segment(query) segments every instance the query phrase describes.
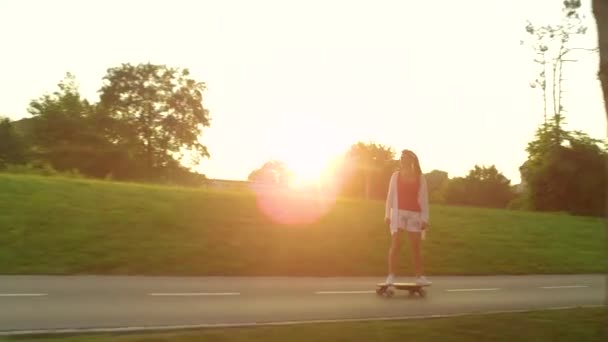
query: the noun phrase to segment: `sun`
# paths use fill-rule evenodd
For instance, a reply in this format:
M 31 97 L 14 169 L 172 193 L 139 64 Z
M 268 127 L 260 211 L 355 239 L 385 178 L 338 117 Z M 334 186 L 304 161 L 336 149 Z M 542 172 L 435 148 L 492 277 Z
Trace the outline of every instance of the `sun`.
M 292 174 L 289 184 L 292 188 L 315 187 L 322 186 L 331 180 L 331 174 L 335 168 L 336 164 L 335 160 L 344 154 L 347 149 L 346 139 L 342 137 L 340 127 L 333 125 L 326 120 L 308 118 L 307 112 L 300 115 L 295 116 L 286 116 L 277 122 L 273 137 L 276 142 L 273 147 L 273 158 L 282 161 Z
M 327 149 L 320 148 L 318 149 L 309 149 L 305 152 L 290 154 L 290 158 L 285 158 L 285 165 L 288 169 L 291 175 L 290 180 L 288 183 L 291 188 L 301 189 L 306 188 L 308 189 L 313 188 L 321 189 L 332 185 L 335 181 L 334 177 L 336 172 L 341 165 L 342 157 L 339 153 L 328 153 Z
M 329 163 L 329 158 L 325 158 L 317 154 L 318 155 L 300 155 L 287 162 L 287 166 L 292 174 L 292 178 L 290 184 L 293 187 L 302 187 L 317 186 L 321 184 L 325 171 Z

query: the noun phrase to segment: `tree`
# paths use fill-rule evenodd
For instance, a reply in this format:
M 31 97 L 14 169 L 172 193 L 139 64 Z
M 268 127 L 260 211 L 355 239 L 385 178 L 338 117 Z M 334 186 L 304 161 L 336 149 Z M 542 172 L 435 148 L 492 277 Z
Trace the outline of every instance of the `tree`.
M 463 177 L 456 177 L 449 180 L 445 195 L 445 203 L 452 205 L 472 205 L 477 201 L 472 201 L 470 196 L 468 196 L 468 192 L 466 179 Z
M 429 194 L 429 201 L 432 203 L 443 203 L 445 200 L 445 194 L 449 181 L 448 173 L 444 171 L 438 170 L 434 170 L 425 175 L 428 190 Z
M 554 120 L 547 122 L 549 127 L 537 129 L 535 140 L 529 143 L 527 149 L 528 159 L 520 168 L 522 178 L 526 183 L 526 194 L 527 206 L 534 210 L 549 211 L 566 211 L 574 214 L 589 215 L 599 215 L 604 212 L 606 203 L 606 189 L 608 185 L 606 173 L 606 166 L 608 162 L 608 149 L 605 142 L 592 138 L 580 131 L 570 132 L 559 128 L 563 140 L 559 142 L 551 132 L 558 130 Z
M 368 143 L 358 142 L 350 147 L 346 154 L 346 160 L 339 175 L 343 180 L 341 183 L 344 194 L 348 196 L 362 196 L 368 199 L 373 198 L 383 198 L 386 194 L 390 175 L 396 168 L 398 164 L 394 160 L 395 153 L 392 148 L 372 142 Z
M 206 147 L 199 141 L 203 128 L 210 125 L 209 111 L 203 107 L 202 94 L 206 88 L 205 83 L 196 81 L 190 77 L 189 70 L 147 63 L 137 65 L 125 64 L 108 70 L 101 89 L 100 108 L 111 120 L 108 132 L 110 140 L 128 152 L 133 159 L 141 162 L 142 171 L 147 177 L 156 178 L 168 177 L 171 170 L 181 167 L 178 161 L 183 161 L 186 156 L 192 158 L 191 163 L 195 164 L 202 158 L 210 156 Z
M 570 33 L 583 33 L 578 10 L 581 6 L 581 0 L 565 0 L 564 5 L 564 17 L 563 22 L 570 23 L 576 22 L 576 25 L 559 25 L 556 30 L 547 30 L 545 34 L 540 34 L 540 38 L 558 39 L 558 44 L 553 44 L 553 50 L 557 52 L 553 60 L 553 84 L 557 84 L 558 92 L 553 88 L 554 115 L 552 119 L 544 122 L 537 131 L 535 139 L 527 146 L 528 160 L 519 168 L 526 185 L 525 199 L 527 207 L 538 210 L 557 211 L 566 211 L 578 214 L 598 214 L 605 210 L 606 166 L 606 148 L 601 146 L 601 142 L 591 138 L 581 132 L 571 132 L 564 130 L 562 126 L 564 119 L 561 101 L 561 74 L 562 56 L 573 49 L 566 46 Z M 594 2 L 594 12 L 602 10 L 602 5 Z M 600 63 L 600 79 L 605 68 Z M 528 27 L 528 33 L 541 32 Z M 545 50 L 550 50 L 550 44 L 545 44 Z M 604 90 L 604 98 L 608 94 Z M 598 29 L 603 24 L 598 23 Z M 600 38 L 600 48 L 603 43 Z M 600 61 L 602 55 L 600 50 Z
M 505 208 L 508 204 L 515 196 L 511 187 L 510 182 L 503 174 L 498 171 L 494 165 L 488 167 L 475 165 L 473 169 L 469 171 L 468 175 L 464 178 L 458 177 L 450 181 L 446 193 L 446 200 L 448 204 L 475 206 L 484 207 Z
M 593 0 L 592 4 L 598 35 L 598 43 L 600 59 L 598 76 L 602 85 L 606 115 L 607 120 L 608 118 L 608 1 L 604 0 Z
M 16 132 L 14 127 L 9 119 L 0 117 L 0 169 L 5 164 L 23 164 L 26 160 L 25 144 L 23 140 Z
M 272 160 L 265 163 L 259 168 L 254 170 L 249 174 L 248 179 L 249 181 L 261 183 L 271 185 L 284 185 L 288 183 L 292 177 L 292 173 L 288 169 L 284 163 L 274 160 Z
M 563 86 L 563 67 L 565 63 L 578 61 L 571 54 L 575 51 L 597 51 L 594 49 L 572 46 L 571 40 L 573 36 L 586 34 L 587 29 L 577 11 L 580 6 L 580 0 L 565 0 L 562 20 L 556 25 L 535 26 L 529 21 L 526 27 L 526 31 L 532 38 L 530 43 L 536 55 L 535 61 L 539 66 L 539 75 L 531 84 L 532 88 L 540 87 L 543 100 L 543 113 L 545 125 L 548 119 L 548 110 L 552 111 L 550 117 L 555 117 L 558 128 L 565 112 L 562 102 L 564 93 Z
M 68 72 L 65 77 L 58 85 L 59 89 L 51 94 L 46 94 L 37 99 L 31 101 L 28 111 L 32 116 L 30 137 L 33 148 L 33 158 L 49 162 L 53 168 L 61 171 L 76 169 L 87 175 L 101 177 L 105 176 L 111 169 L 109 164 L 115 155 L 108 155 L 109 143 L 101 133 L 96 116 L 96 107 L 81 97 L 75 77 Z
M 601 83 L 604 100 L 606 116 L 608 120 L 608 1 L 604 0 L 592 0 L 592 12 L 595 19 L 598 39 L 599 60 L 598 73 L 598 77 Z M 576 16 L 581 5 L 581 0 L 564 0 L 563 3 L 564 8 L 568 16 Z

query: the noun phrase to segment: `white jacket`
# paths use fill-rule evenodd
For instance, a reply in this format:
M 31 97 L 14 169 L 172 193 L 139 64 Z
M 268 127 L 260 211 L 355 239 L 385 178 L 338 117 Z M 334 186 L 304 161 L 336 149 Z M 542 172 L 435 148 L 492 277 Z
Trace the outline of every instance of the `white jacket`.
M 397 229 L 398 221 L 398 199 L 397 182 L 399 171 L 397 171 L 392 174 L 389 184 L 385 207 L 385 219 L 390 217 L 390 225 L 391 229 Z M 423 174 L 420 177 L 420 184 L 418 196 L 418 200 L 421 210 L 421 217 L 422 221 L 428 224 L 429 217 L 428 193 L 426 180 Z

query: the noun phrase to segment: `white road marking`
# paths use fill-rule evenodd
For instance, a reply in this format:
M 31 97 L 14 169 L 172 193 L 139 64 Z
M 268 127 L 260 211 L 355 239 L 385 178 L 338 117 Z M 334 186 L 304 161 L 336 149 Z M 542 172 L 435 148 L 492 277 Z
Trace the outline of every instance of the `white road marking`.
M 364 294 L 375 293 L 375 291 L 371 290 L 364 290 L 360 291 L 318 291 L 314 293 L 317 294 L 322 295 L 329 294 Z
M 575 288 L 585 288 L 589 286 L 583 285 L 568 285 L 566 286 L 549 286 L 541 287 L 539 288 L 546 289 L 558 289 Z
M 199 324 L 144 326 L 129 326 L 109 328 L 71 328 L 49 329 L 17 330 L 0 330 L 0 336 L 13 336 L 37 334 L 73 334 L 96 333 L 115 333 L 138 332 L 148 331 L 152 332 L 159 331 L 173 331 L 199 329 L 268 326 L 281 326 L 332 323 L 357 322 L 384 321 L 415 320 L 471 316 L 490 315 L 505 313 L 515 313 L 536 312 L 546 310 L 562 310 L 578 308 L 595 308 L 606 307 L 602 304 L 600 305 L 586 305 L 529 309 L 499 310 L 483 312 L 467 312 L 452 314 L 441 314 L 383 317 L 358 318 L 344 319 L 330 319 L 291 321 L 257 322 L 223 323 L 207 323 Z
M 452 292 L 465 292 L 482 291 L 496 291 L 501 289 L 499 288 L 473 288 L 471 289 L 448 289 L 445 291 Z
M 236 296 L 241 294 L 238 292 L 216 292 L 214 293 L 150 293 L 147 295 L 152 296 Z
M 0 297 L 39 297 L 46 296 L 49 294 L 43 293 L 0 293 Z

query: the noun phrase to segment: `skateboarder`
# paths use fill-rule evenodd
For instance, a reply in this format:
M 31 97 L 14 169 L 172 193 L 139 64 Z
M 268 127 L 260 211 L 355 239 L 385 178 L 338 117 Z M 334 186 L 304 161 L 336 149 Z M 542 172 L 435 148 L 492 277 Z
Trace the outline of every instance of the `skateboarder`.
M 424 275 L 423 263 L 421 253 L 421 241 L 428 226 L 429 216 L 427 186 L 425 178 L 421 171 L 418 157 L 411 151 L 406 149 L 401 152 L 400 163 L 400 170 L 394 172 L 390 179 L 386 201 L 385 216 L 385 222 L 389 227 L 392 239 L 388 257 L 388 276 L 385 283 L 390 284 L 395 283 L 395 277 L 403 232 L 407 231 L 415 273 L 415 283 L 422 285 L 430 285 L 431 283 Z

